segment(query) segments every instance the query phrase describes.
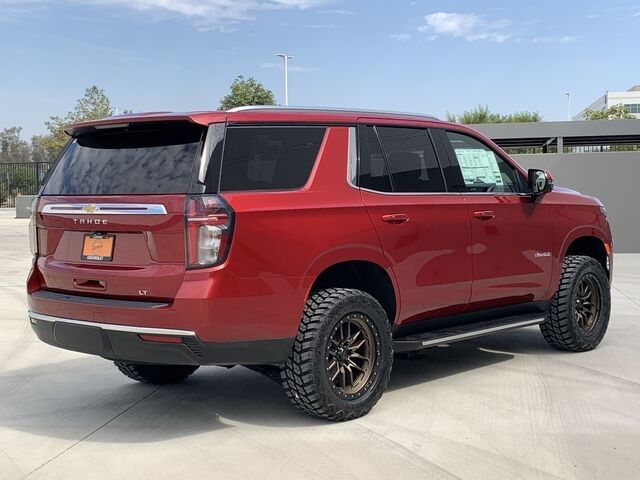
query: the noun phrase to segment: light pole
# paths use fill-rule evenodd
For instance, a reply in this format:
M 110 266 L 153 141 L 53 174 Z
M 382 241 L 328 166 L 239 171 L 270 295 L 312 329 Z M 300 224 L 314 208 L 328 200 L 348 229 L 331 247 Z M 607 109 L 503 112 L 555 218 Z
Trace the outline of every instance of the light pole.
M 567 98 L 567 109 L 568 121 L 570 121 L 572 120 L 571 113 L 571 96 L 570 92 L 566 92 L 565 94 Z
M 289 102 L 288 93 L 288 61 L 289 59 L 293 59 L 294 57 L 289 55 L 285 53 L 280 53 L 276 55 L 282 58 L 284 62 L 284 79 L 285 101 L 285 106 L 288 106 Z

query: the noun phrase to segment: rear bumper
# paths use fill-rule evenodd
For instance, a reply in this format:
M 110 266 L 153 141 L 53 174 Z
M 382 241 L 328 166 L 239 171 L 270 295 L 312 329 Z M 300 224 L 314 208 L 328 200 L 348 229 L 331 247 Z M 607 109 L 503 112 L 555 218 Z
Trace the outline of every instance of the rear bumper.
M 290 338 L 212 343 L 201 341 L 194 331 L 173 329 L 141 327 L 93 322 L 52 316 L 30 311 L 28 313 L 32 328 L 40 340 L 51 345 L 69 350 L 96 355 L 109 359 L 143 363 L 186 365 L 240 365 L 279 364 L 284 362 L 290 354 L 293 342 Z M 172 342 L 143 340 L 140 335 L 152 335 L 160 339 L 171 339 Z

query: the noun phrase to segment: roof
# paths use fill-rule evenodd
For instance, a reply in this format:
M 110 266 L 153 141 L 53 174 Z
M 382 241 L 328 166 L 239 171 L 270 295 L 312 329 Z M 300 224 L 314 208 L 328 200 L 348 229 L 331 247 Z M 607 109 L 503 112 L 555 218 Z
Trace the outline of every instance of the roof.
M 249 106 L 240 107 L 226 111 L 220 110 L 182 113 L 166 112 L 151 112 L 109 117 L 103 119 L 72 124 L 66 127 L 65 131 L 71 135 L 76 135 L 94 127 L 113 125 L 113 126 L 131 123 L 165 121 L 184 121 L 204 125 L 222 121 L 237 122 L 297 122 L 304 121 L 312 123 L 356 123 L 359 119 L 398 120 L 422 122 L 440 122 L 436 117 L 415 113 L 411 113 L 350 109 L 307 107 Z

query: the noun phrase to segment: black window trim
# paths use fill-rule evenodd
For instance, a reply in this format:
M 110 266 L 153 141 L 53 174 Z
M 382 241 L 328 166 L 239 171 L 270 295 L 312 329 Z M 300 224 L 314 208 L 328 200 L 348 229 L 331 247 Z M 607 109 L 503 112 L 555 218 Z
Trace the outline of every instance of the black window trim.
M 506 157 L 486 143 L 483 139 L 477 137 L 470 132 L 452 129 L 443 128 L 439 128 L 439 140 L 442 144 L 448 157 L 449 164 L 455 173 L 457 185 L 449 185 L 445 176 L 447 187 L 462 194 L 467 195 L 520 196 L 530 196 L 531 194 L 526 183 L 522 177 L 520 169 L 515 166 L 510 158 Z M 514 170 L 517 176 L 521 192 L 470 192 L 465 190 L 465 186 L 461 170 L 454 150 L 448 137 L 447 132 L 455 133 L 467 136 L 479 142 L 501 159 L 510 167 Z
M 443 167 L 443 162 L 435 140 L 432 135 L 431 131 L 433 127 L 396 124 L 391 125 L 385 124 L 361 123 L 357 125 L 358 131 L 356 136 L 357 140 L 357 170 L 356 183 L 353 187 L 372 193 L 383 195 L 398 195 L 411 196 L 434 195 L 459 195 L 461 192 L 450 191 Z M 433 148 L 442 178 L 445 190 L 441 192 L 399 192 L 395 191 L 395 186 L 393 182 L 393 176 L 388 161 L 386 152 L 377 131 L 377 127 L 402 128 L 406 128 L 420 130 L 424 130 Z M 361 130 L 372 127 L 384 158 L 385 164 L 389 176 L 392 192 L 386 192 L 367 188 L 360 186 L 361 143 Z

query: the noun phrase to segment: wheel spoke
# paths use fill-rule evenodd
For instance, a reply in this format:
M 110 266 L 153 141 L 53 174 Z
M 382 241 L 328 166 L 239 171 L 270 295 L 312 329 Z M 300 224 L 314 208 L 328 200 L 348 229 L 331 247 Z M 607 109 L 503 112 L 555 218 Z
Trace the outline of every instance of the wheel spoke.
M 362 339 L 357 345 L 351 345 L 347 348 L 351 351 L 356 351 L 360 349 L 366 342 L 366 339 Z
M 365 372 L 365 370 L 359 366 L 350 358 L 349 357 L 348 362 L 351 367 L 356 369 L 362 372 Z
M 351 359 L 359 359 L 369 361 L 369 358 L 360 354 L 356 352 L 351 355 L 350 356 Z
M 361 334 L 363 332 L 360 330 L 358 330 L 355 334 L 348 339 L 348 345 L 351 346 Z
M 345 371 L 347 371 L 349 375 L 349 379 L 350 379 L 349 383 L 352 387 L 354 384 L 354 380 L 353 373 L 350 366 L 346 365 L 348 366 L 345 366 Z

